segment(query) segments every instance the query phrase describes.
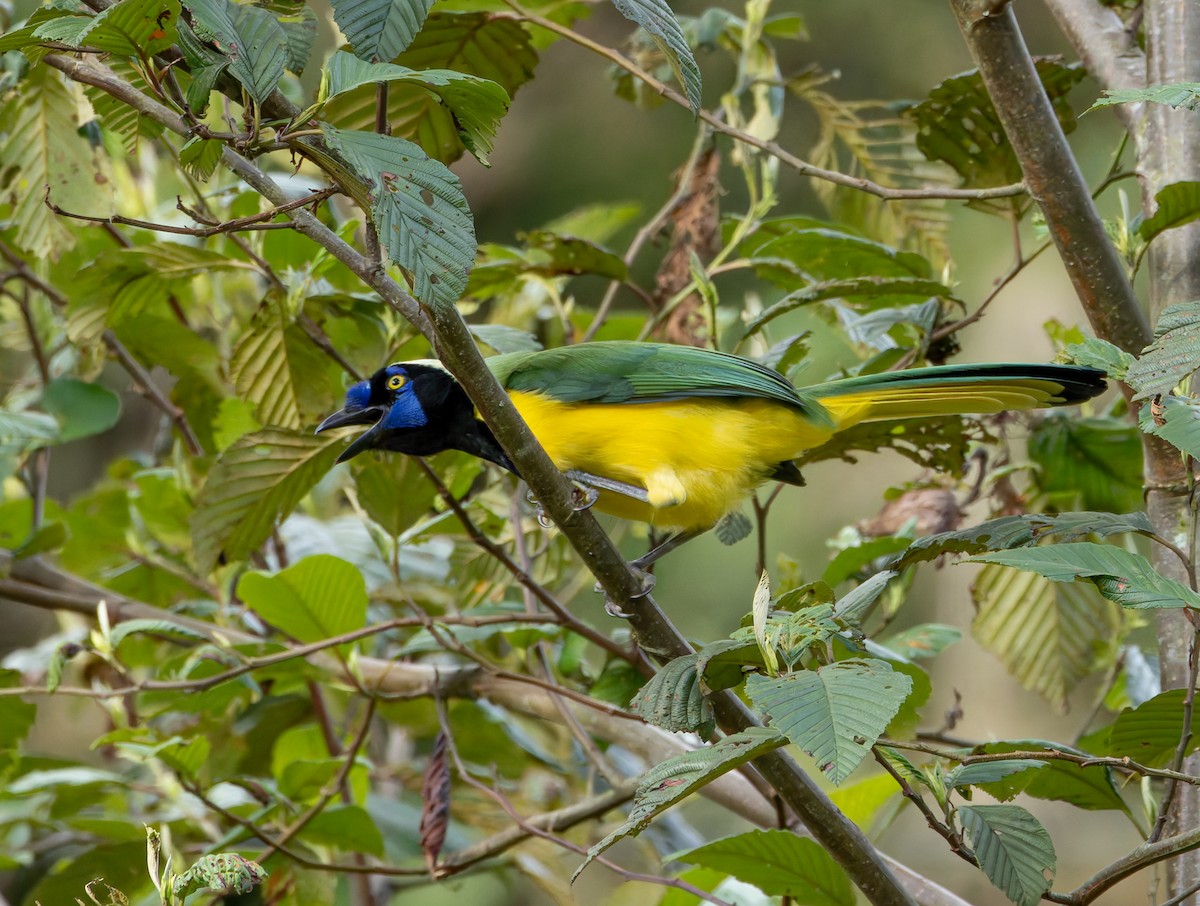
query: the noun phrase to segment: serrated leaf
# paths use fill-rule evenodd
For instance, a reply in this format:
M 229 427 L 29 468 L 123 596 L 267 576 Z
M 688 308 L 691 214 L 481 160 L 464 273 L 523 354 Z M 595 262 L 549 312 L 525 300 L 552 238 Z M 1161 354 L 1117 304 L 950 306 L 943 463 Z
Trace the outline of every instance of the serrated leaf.
M 202 182 L 207 182 L 213 174 L 222 156 L 224 146 L 220 141 L 193 136 L 184 145 L 180 150 L 179 155 L 180 164 L 189 175 Z
M 664 0 L 613 0 L 613 4 L 621 14 L 646 30 L 667 59 L 675 76 L 682 86 L 693 112 L 698 114 L 701 104 L 701 93 L 702 85 L 700 71 L 677 19 Z
M 287 38 L 287 70 L 299 75 L 303 73 L 308 63 L 317 32 L 317 18 L 315 12 L 305 4 L 273 3 L 269 0 L 263 5 L 275 15 Z
M 242 895 L 248 894 L 268 876 L 268 872 L 256 863 L 234 853 L 223 853 L 203 856 L 186 871 L 175 877 L 171 893 L 181 901 L 197 891 L 206 890 Z
M 750 676 L 746 684 L 746 692 L 759 710 L 769 715 L 772 725 L 812 756 L 834 783 L 841 783 L 859 764 L 896 714 L 912 689 L 911 677 L 895 672 L 885 661 L 853 659 L 826 665 L 815 671 L 797 671 L 780 677 Z
M 1137 707 L 1123 709 L 1109 731 L 1107 750 L 1109 754 L 1121 757 L 1128 757 L 1139 763 L 1152 767 L 1164 767 L 1170 764 L 1185 730 L 1183 722 L 1186 689 L 1172 689 L 1160 693 Z M 1200 736 L 1193 734 L 1186 749 L 1186 754 L 1190 754 L 1200 747 Z
M 1128 369 L 1126 382 L 1137 391 L 1133 399 L 1141 399 L 1168 392 L 1187 376 L 1200 368 L 1200 301 L 1191 301 L 1168 306 L 1160 315 L 1155 331 L 1155 339 Z M 1200 206 L 1200 182 L 1195 184 L 1197 191 L 1197 204 Z M 1196 215 L 1200 216 L 1199 206 Z
M 1115 380 L 1124 380 L 1127 372 L 1134 362 L 1134 356 L 1109 342 L 1098 338 L 1086 337 L 1082 342 L 1068 344 L 1065 348 L 1065 352 L 1075 364 L 1098 368 L 1105 371 L 1109 377 Z
M 458 178 L 442 164 L 429 158 L 417 145 L 399 138 L 364 132 L 347 132 L 325 124 L 321 125 L 327 141 L 368 185 L 372 220 L 388 257 L 412 273 L 414 295 L 427 304 L 453 304 L 462 294 L 475 259 L 476 245 L 473 220 Z
M 834 613 L 838 619 L 855 626 L 860 623 L 868 610 L 882 594 L 890 581 L 898 575 L 897 570 L 885 569 L 873 575 L 837 601 L 834 607 Z
M 179 0 L 119 0 L 98 15 L 80 37 L 82 43 L 107 53 L 124 56 L 149 58 L 174 44 L 177 39 L 177 26 L 181 10 Z
M 946 79 L 932 90 L 927 99 L 904 111 L 917 125 L 917 146 L 928 159 L 944 161 L 961 176 L 964 186 L 976 188 L 1014 183 L 1022 179 L 1021 168 L 977 70 Z M 1069 93 L 1087 74 L 1081 65 L 1064 65 L 1051 59 L 1041 58 L 1036 61 L 1037 72 L 1062 128 L 1068 134 L 1074 130 L 1076 122 L 1068 100 Z M 1030 203 L 1027 196 L 980 204 L 1010 210 L 1017 206 L 1022 209 Z
M 109 634 L 109 641 L 113 648 L 118 647 L 123 640 L 131 635 L 143 633 L 185 639 L 191 641 L 208 641 L 208 636 L 197 630 L 170 620 L 144 619 L 125 620 L 114 626 Z
M 696 732 L 703 738 L 710 736 L 715 728 L 715 718 L 713 708 L 700 687 L 700 676 L 697 662 L 699 655 L 694 653 L 673 659 L 666 664 L 647 682 L 630 703 L 630 709 L 651 724 L 673 732 Z
M 422 146 L 430 156 L 448 164 L 459 158 L 466 148 L 485 159 L 502 112 L 496 107 L 500 94 L 487 86 L 495 82 L 505 94 L 504 109 L 520 87 L 531 79 L 538 59 L 528 33 L 517 21 L 475 12 L 440 11 L 432 13 L 410 47 L 392 62 L 415 73 L 432 72 L 457 76 L 438 76 L 425 86 L 414 80 L 392 83 L 388 96 L 388 119 L 394 135 L 409 139 Z M 373 88 L 364 87 L 342 95 L 325 106 L 324 119 L 341 129 L 374 130 L 376 98 Z
M 369 516 L 392 537 L 397 537 L 431 511 L 437 491 L 411 457 L 391 456 L 378 460 L 368 457 L 359 457 L 352 461 L 351 468 L 360 504 Z
M 365 582 L 358 569 L 346 561 L 332 555 L 320 554 L 307 557 L 274 575 L 252 571 L 241 576 L 237 586 L 238 597 L 269 623 L 303 643 L 309 643 L 338 636 L 362 627 L 366 620 L 367 596 Z
M 1044 767 L 1046 762 L 1031 760 L 1014 759 L 983 762 L 957 766 L 946 775 L 945 785 L 950 788 L 995 783 L 1022 772 Z
M 1024 688 L 1036 692 L 1061 709 L 1066 709 L 1068 693 L 1095 669 L 1098 654 L 1114 645 L 1122 623 L 1117 607 L 1082 585 L 1059 586 L 1032 572 L 1018 572 L 990 564 L 979 575 L 971 590 L 977 611 L 972 627 L 975 639 L 1003 662 L 1007 670 Z
M 769 896 L 789 897 L 800 906 L 852 906 L 856 901 L 854 888 L 844 869 L 816 842 L 785 830 L 755 830 L 720 839 L 696 848 L 674 854 L 669 858 L 722 871 L 756 887 Z
M 43 408 L 57 419 L 60 425 L 59 440 L 65 442 L 102 433 L 115 425 L 120 415 L 120 401 L 116 394 L 101 386 L 67 377 L 60 377 L 50 382 L 45 389 L 42 402 Z
M 1001 800 L 1008 800 L 1021 793 L 1035 798 L 1067 802 L 1081 809 L 1094 810 L 1119 810 L 1128 812 L 1128 808 L 1116 787 L 1111 770 L 1103 765 L 1081 765 L 1063 760 L 1047 759 L 1043 766 L 1034 770 L 1012 775 L 990 784 L 980 784 L 981 788 L 990 795 Z M 985 744 L 971 751 L 975 753 L 997 754 L 1018 751 L 1036 751 L 1048 749 L 1084 756 L 1089 754 L 1059 743 L 1040 740 L 1007 740 Z
M 650 769 L 640 778 L 633 805 L 625 822 L 588 850 L 586 860 L 573 872 L 572 881 L 596 858 L 621 839 L 640 833 L 655 816 L 722 775 L 746 762 L 786 744 L 786 738 L 774 728 L 753 727 L 745 731 L 725 737 L 714 744 L 675 756 Z
M 1040 823 L 1025 809 L 1012 805 L 962 805 L 956 811 L 964 829 L 970 839 L 981 868 L 993 884 L 1002 891 L 1018 906 L 1037 906 L 1043 893 L 1048 890 L 1056 868 L 1056 858 L 1052 840 Z
M 1139 425 L 1144 432 L 1164 439 L 1183 453 L 1194 458 L 1200 455 L 1200 401 L 1172 396 L 1165 396 L 1159 402 L 1160 410 L 1156 414 L 1152 406 L 1143 406 L 1139 414 Z
M 357 57 L 368 62 L 389 61 L 406 49 L 420 30 L 433 4 L 433 0 L 332 0 L 334 19 L 352 46 Z
M 313 374 L 319 374 L 324 364 L 321 354 L 302 332 L 285 321 L 283 313 L 277 306 L 268 305 L 238 340 L 230 362 L 233 381 L 241 397 L 257 405 L 256 416 L 260 423 L 269 427 L 297 429 L 304 423 L 303 413 L 314 411 L 307 391 Z
M 1104 89 L 1101 95 L 1088 110 L 1125 103 L 1153 103 L 1176 108 L 1181 107 L 1194 110 L 1200 102 L 1200 82 L 1179 82 L 1168 84 L 1158 84 L 1140 88 L 1118 89 Z
M 10 30 L 0 37 L 0 55 L 12 50 L 19 50 L 40 43 L 36 33 L 40 27 L 50 20 L 67 17 L 76 18 L 69 10 L 40 7 L 33 11 L 24 26 Z
M 291 511 L 329 469 L 344 446 L 344 438 L 268 429 L 241 437 L 224 452 L 211 469 L 190 521 L 195 541 L 195 557 L 202 570 L 210 570 L 217 561 L 242 560 L 259 547 L 270 534 L 277 521 Z
M 714 528 L 718 539 L 723 545 L 730 546 L 743 540 L 753 532 L 753 525 L 747 516 L 739 511 L 735 511 L 724 515 Z
M 1090 580 L 1104 597 L 1130 608 L 1139 609 L 1200 607 L 1200 595 L 1179 583 L 1160 576 L 1146 558 L 1117 547 L 1089 542 L 1076 542 L 1019 550 L 991 552 L 973 557 L 969 561 L 993 563 L 1034 572 L 1054 582 L 1071 582 L 1081 579 Z
M 918 562 L 931 560 L 946 553 L 982 553 L 986 551 L 1029 547 L 1051 539 L 1058 541 L 1074 541 L 1094 534 L 1103 537 L 1126 533 L 1152 534 L 1149 518 L 1142 511 L 1121 515 L 1099 512 L 1076 512 L 1055 515 L 1035 514 L 999 517 L 965 529 L 934 534 L 916 540 L 890 564 L 894 569 L 904 568 Z
M 261 103 L 270 95 L 282 77 L 288 61 L 288 37 L 274 16 L 264 10 L 247 4 L 233 3 L 228 0 L 189 0 L 187 7 L 194 36 L 204 48 L 210 66 L 224 64 L 254 101 Z
M 402 83 L 425 89 L 441 101 L 452 116 L 462 142 L 482 164 L 488 165 L 487 156 L 491 151 L 498 126 L 508 110 L 510 99 L 504 88 L 496 82 L 469 74 L 442 69 L 414 70 L 404 66 L 387 63 L 369 63 L 343 52 L 336 52 L 323 73 L 319 103 L 323 104 L 334 98 L 373 83 Z
M 154 140 L 163 134 L 165 127 L 133 105 L 117 99 L 101 89 L 85 85 L 84 90 L 102 126 L 107 132 L 117 135 L 128 153 L 135 156 L 138 152 L 142 139 Z M 139 70 L 132 62 L 110 57 L 107 65 L 131 86 L 142 94 L 151 95 L 152 91 Z
M 934 623 L 927 623 L 917 625 L 901 631 L 880 641 L 880 645 L 904 658 L 911 660 L 935 657 L 951 645 L 961 640 L 963 632 L 956 626 Z
M 476 339 L 502 354 L 514 352 L 530 352 L 543 349 L 543 345 L 532 333 L 503 324 L 472 324 L 467 327 Z
M 18 244 L 34 258 L 54 259 L 74 245 L 75 237 L 45 204 L 48 186 L 50 199 L 76 213 L 108 215 L 113 211 L 112 183 L 107 158 L 80 133 L 81 88 L 64 82 L 58 73 L 46 66 L 34 66 L 8 104 L 0 108 L 0 122 L 4 122 L 7 139 L 0 147 L 0 202 L 11 204 L 7 217 Z

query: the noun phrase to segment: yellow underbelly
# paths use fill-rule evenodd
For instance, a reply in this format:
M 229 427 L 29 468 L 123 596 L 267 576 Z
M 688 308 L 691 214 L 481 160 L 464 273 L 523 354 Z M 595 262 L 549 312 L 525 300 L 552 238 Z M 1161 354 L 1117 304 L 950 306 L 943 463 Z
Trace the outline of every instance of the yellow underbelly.
M 667 402 L 631 404 L 566 404 L 540 395 L 518 392 L 510 394 L 515 406 L 560 470 L 576 469 L 644 488 L 650 496 L 650 505 L 612 492 L 602 492 L 595 508 L 623 518 L 648 522 L 660 528 L 699 530 L 711 527 L 772 473 L 776 465 L 826 441 L 831 429 L 811 424 L 796 409 L 764 399 L 718 400 L 690 399 Z

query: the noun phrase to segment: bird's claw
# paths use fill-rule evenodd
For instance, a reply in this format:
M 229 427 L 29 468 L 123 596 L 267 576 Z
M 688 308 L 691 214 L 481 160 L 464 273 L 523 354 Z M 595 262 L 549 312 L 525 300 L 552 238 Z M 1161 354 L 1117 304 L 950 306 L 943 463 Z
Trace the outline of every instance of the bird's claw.
M 649 595 L 655 586 L 656 580 L 655 576 L 630 564 L 631 570 L 639 582 L 639 590 L 630 595 L 630 599 L 637 599 Z M 610 616 L 622 619 L 631 619 L 635 614 L 623 610 L 617 601 L 615 601 L 599 583 L 595 583 L 594 592 L 605 594 L 605 611 Z
M 572 501 L 573 509 L 577 512 L 589 509 L 596 503 L 599 498 L 599 490 L 577 481 L 572 481 Z

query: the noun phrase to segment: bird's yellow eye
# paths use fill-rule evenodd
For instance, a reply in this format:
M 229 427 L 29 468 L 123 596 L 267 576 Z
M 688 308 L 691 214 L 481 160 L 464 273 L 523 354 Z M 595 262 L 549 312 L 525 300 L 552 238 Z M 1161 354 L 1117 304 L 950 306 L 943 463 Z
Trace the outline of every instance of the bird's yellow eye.
M 388 380 L 387 385 L 390 390 L 397 390 L 404 386 L 407 382 L 407 378 L 401 375 L 392 375 Z

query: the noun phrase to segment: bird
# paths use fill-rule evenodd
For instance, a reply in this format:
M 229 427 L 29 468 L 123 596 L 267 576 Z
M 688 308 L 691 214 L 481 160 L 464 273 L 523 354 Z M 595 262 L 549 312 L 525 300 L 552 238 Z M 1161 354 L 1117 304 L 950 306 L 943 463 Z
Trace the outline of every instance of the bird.
M 644 567 L 678 545 L 713 527 L 767 480 L 804 484 L 793 459 L 829 441 L 838 432 L 865 422 L 997 412 L 1078 404 L 1105 391 L 1104 372 L 1090 367 L 1058 364 L 989 364 L 943 365 L 852 377 L 799 388 L 773 369 L 738 355 L 707 349 L 651 342 L 603 341 L 491 356 L 486 363 L 554 464 L 585 490 L 597 510 L 676 533 L 634 564 Z M 317 433 L 346 426 L 370 426 L 339 455 L 339 463 L 372 449 L 422 456 L 459 449 L 520 475 L 455 378 L 436 359 L 389 364 L 347 390 L 344 406 L 319 423 Z

